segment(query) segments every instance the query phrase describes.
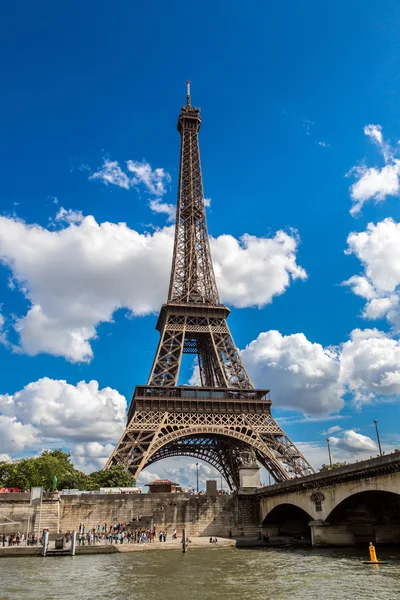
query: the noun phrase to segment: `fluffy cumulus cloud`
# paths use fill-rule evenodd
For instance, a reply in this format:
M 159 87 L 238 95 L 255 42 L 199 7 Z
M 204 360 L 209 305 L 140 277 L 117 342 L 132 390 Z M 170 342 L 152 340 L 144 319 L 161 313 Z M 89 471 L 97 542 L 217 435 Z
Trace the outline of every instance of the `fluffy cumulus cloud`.
M 126 399 L 115 390 L 108 388 L 100 389 L 97 381 L 79 382 L 76 386 L 69 384 L 65 381 L 43 378 L 29 384 L 12 395 L 8 394 L 0 395 L 0 410 L 4 417 L 12 419 L 23 424 L 29 424 L 37 430 L 45 438 L 80 441 L 116 440 L 122 433 L 125 425 L 126 405 Z
M 139 476 L 137 480 L 137 484 L 139 487 L 143 487 L 147 484 L 154 481 L 161 479 L 165 479 L 164 474 L 162 470 L 163 475 L 161 476 L 156 472 L 150 471 L 146 469 L 146 470 L 142 471 Z M 158 469 L 159 464 L 155 467 Z
M 263 332 L 240 353 L 256 386 L 271 388 L 274 406 L 300 411 L 308 415 L 326 415 L 338 412 L 344 405 L 343 397 L 347 393 L 355 405 L 359 407 L 378 398 L 394 399 L 400 395 L 400 341 L 376 329 L 357 329 L 351 332 L 349 340 L 334 348 L 324 348 L 319 344 L 310 342 L 302 333 L 285 336 L 276 331 Z M 340 426 L 336 426 L 325 433 L 330 433 L 340 430 Z M 197 369 L 191 381 L 196 382 Z
M 306 271 L 296 263 L 296 256 L 298 244 L 298 239 L 296 233 L 289 234 L 283 231 L 278 231 L 273 238 L 259 238 L 245 234 L 238 240 L 229 235 L 222 235 L 215 239 L 210 239 L 215 271 L 221 295 L 226 302 L 237 307 L 242 307 L 253 305 L 261 307 L 272 301 L 273 296 L 282 294 L 294 279 L 307 279 Z
M 400 394 L 400 342 L 392 338 L 386 334 L 375 329 L 371 330 L 356 330 L 351 333 L 350 340 L 342 345 L 341 354 L 341 369 L 343 381 L 345 381 L 348 389 L 352 394 L 356 403 L 360 404 L 369 402 L 376 396 L 390 397 Z
M 373 199 L 377 202 L 381 202 L 385 200 L 387 196 L 398 196 L 400 192 L 400 160 L 395 157 L 394 149 L 383 139 L 382 129 L 380 125 L 368 125 L 364 127 L 364 132 L 379 149 L 382 155 L 384 163 L 382 167 L 368 167 L 365 163 L 352 168 L 348 175 L 354 176 L 356 180 L 352 185 L 350 189 L 350 193 L 353 205 L 350 211 L 352 215 L 358 215 L 366 201 Z
M 32 356 L 42 352 L 65 357 L 72 361 L 88 361 L 93 357 L 90 341 L 96 337 L 96 327 L 99 323 L 112 321 L 114 311 L 124 307 L 134 315 L 145 315 L 157 310 L 164 300 L 172 252 L 173 228 L 168 228 L 149 234 L 141 234 L 122 223 L 97 223 L 93 216 L 87 216 L 78 223 L 68 222 L 66 227 L 55 231 L 32 225 L 10 218 L 0 217 L 0 260 L 11 269 L 14 283 L 23 292 L 30 304 L 27 313 L 16 320 L 15 327 L 19 334 L 21 349 Z
M 10 453 L 22 451 L 24 448 L 32 446 L 39 441 L 38 432 L 32 425 L 28 423 L 24 424 L 18 421 L 16 417 L 3 414 L 0 407 L 0 453 Z
M 369 437 L 352 430 L 346 430 L 339 437 L 329 436 L 332 460 L 334 463 L 341 462 L 353 463 L 357 460 L 366 460 L 377 455 L 377 444 Z M 325 441 L 303 442 L 301 441 L 296 443 L 297 446 L 317 472 L 323 464 L 328 464 L 328 454 L 327 445 Z M 386 442 L 385 447 L 388 452 L 394 451 L 395 447 L 392 443 Z M 327 431 L 322 434 L 326 436 Z
M 102 469 L 113 451 L 114 445 L 109 443 L 105 444 L 96 441 L 86 442 L 88 443 L 77 444 L 73 447 L 71 456 L 76 468 L 84 472 L 88 473 Z
M 103 467 L 113 448 L 112 444 L 118 440 L 124 429 L 126 421 L 126 399 L 114 389 L 108 388 L 99 389 L 97 381 L 81 382 L 74 386 L 62 380 L 43 378 L 29 384 L 13 394 L 0 394 L 0 453 L 17 454 L 27 449 L 60 446 L 70 449 L 74 460 L 78 467 L 86 471 L 92 471 Z
M 343 391 L 340 375 L 340 362 L 338 352 L 333 349 L 324 348 L 319 344 L 310 342 L 302 333 L 285 336 L 278 331 L 272 330 L 261 334 L 242 351 L 242 357 L 256 386 L 261 387 L 267 386 L 271 388 L 275 406 L 299 410 L 311 415 L 323 415 L 339 411 L 343 405 L 342 395 Z
M 172 252 L 174 230 L 172 226 L 150 233 L 140 233 L 127 227 L 124 223 L 97 223 L 94 217 L 60 209 L 57 215 L 60 229 L 46 229 L 37 225 L 29 225 L 15 218 L 0 217 L 0 259 L 11 271 L 14 287 L 19 288 L 29 302 L 26 314 L 17 316 L 14 326 L 19 335 L 19 350 L 32 355 L 47 353 L 64 357 L 73 362 L 90 361 L 93 355 L 91 342 L 96 336 L 96 327 L 103 322 L 112 322 L 115 311 L 125 309 L 133 315 L 141 316 L 157 311 L 166 297 Z M 304 270 L 296 264 L 297 237 L 279 231 L 272 239 L 245 236 L 239 241 L 226 234 L 212 240 L 212 251 L 215 258 L 218 282 L 223 300 L 239 307 L 267 304 L 276 295 L 283 293 L 293 279 L 306 277 Z
M 344 284 L 349 286 L 355 294 L 365 299 L 366 303 L 364 309 L 363 316 L 371 320 L 386 317 L 396 330 L 400 330 L 400 224 L 389 217 L 377 224 L 369 223 L 365 231 L 352 233 L 348 237 L 348 246 L 347 253 L 355 255 L 360 261 L 363 267 L 363 272 L 348 279 Z
M 162 168 L 152 169 L 151 165 L 145 161 L 138 161 L 130 160 L 126 161 L 127 173 L 122 169 L 117 161 L 112 161 L 105 159 L 101 168 L 90 176 L 90 180 L 100 180 L 106 185 L 113 185 L 128 190 L 132 188 L 145 191 L 149 196 L 149 204 L 150 208 L 153 212 L 166 214 L 171 222 L 175 215 L 175 207 L 161 200 L 168 190 L 168 186 L 171 181 L 170 175 Z
M 285 336 L 277 331 L 263 332 L 243 350 L 242 355 L 255 384 L 260 387 L 269 386 L 273 391 L 274 405 L 302 412 L 315 418 L 339 411 L 343 405 L 343 395 L 348 392 L 359 406 L 378 396 L 393 398 L 400 395 L 400 344 L 385 334 L 376 330 L 354 330 L 348 341 L 333 350 L 311 342 L 302 334 Z M 76 465 L 85 472 L 103 467 L 125 427 L 126 401 L 117 391 L 109 388 L 100 389 L 97 382 L 81 382 L 74 386 L 61 380 L 43 378 L 26 386 L 13 394 L 0 395 L 0 454 L 17 455 L 28 448 L 35 449 L 57 445 L 70 449 Z M 336 460 L 350 460 L 349 451 L 372 452 L 376 449 L 369 438 L 351 430 L 346 432 L 337 424 L 323 433 L 330 436 L 338 454 Z M 196 477 L 196 464 L 179 464 L 176 458 L 167 465 L 160 465 L 143 473 L 138 483 L 142 485 L 157 477 L 176 479 L 185 486 L 194 484 Z M 216 470 L 203 464 L 199 473 L 201 481 L 217 477 Z M 317 444 L 311 450 L 316 462 L 322 451 Z
M 377 445 L 370 437 L 360 434 L 353 430 L 349 430 L 344 432 L 343 436 L 339 438 L 333 436 L 329 438 L 331 445 L 335 446 L 341 449 L 352 453 L 356 452 L 356 453 L 368 451 L 375 453 L 377 449 Z

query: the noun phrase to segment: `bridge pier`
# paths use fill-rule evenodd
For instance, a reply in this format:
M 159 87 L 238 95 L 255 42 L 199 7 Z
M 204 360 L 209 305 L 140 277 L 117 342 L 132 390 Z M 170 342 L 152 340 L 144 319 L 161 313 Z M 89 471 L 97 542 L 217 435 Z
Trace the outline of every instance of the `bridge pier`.
M 332 525 L 328 522 L 321 520 L 316 520 L 309 523 L 311 531 L 311 541 L 313 547 L 320 547 L 327 546 L 331 547 L 338 546 L 338 547 L 351 546 L 355 546 L 355 535 L 344 525 Z

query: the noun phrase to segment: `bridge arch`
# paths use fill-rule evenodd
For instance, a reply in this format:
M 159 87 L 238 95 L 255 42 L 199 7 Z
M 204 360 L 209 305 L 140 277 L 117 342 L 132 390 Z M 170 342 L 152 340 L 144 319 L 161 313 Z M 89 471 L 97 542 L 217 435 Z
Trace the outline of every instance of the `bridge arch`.
M 395 482 L 394 478 L 389 480 L 383 478 L 377 479 L 366 479 L 356 482 L 352 485 L 339 485 L 335 492 L 332 504 L 327 512 L 326 519 L 329 520 L 329 516 L 335 508 L 347 499 L 357 494 L 364 492 L 386 492 L 400 495 L 400 491 L 398 483 Z
M 315 505 L 310 500 L 310 493 L 290 493 L 282 496 L 278 495 L 270 497 L 265 497 L 261 499 L 260 506 L 260 521 L 262 522 L 267 519 L 268 515 L 277 508 L 282 505 L 290 505 L 302 511 L 308 515 L 310 521 L 321 518 L 320 514 L 315 509 Z
M 309 524 L 312 519 L 311 515 L 307 511 L 295 504 L 287 503 L 280 503 L 270 510 L 264 518 L 262 522 L 262 526 L 266 531 L 270 530 L 275 535 L 295 537 L 296 535 L 301 536 L 310 536 L 310 528 Z
M 400 543 L 400 493 L 391 491 L 376 489 L 371 489 L 355 493 L 349 495 L 336 505 L 327 517 L 327 521 L 330 526 L 339 526 L 343 527 L 354 536 L 355 543 L 366 543 L 370 542 L 381 543 Z

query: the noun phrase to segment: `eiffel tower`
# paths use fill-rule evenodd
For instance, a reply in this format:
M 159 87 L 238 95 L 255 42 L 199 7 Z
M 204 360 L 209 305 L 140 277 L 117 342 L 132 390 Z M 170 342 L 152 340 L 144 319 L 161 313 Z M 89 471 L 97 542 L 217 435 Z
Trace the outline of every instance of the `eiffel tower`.
M 313 473 L 313 469 L 271 416 L 271 402 L 268 389 L 255 389 L 238 353 L 227 323 L 230 310 L 220 302 L 211 256 L 206 219 L 198 138 L 201 123 L 200 110 L 191 105 L 190 82 L 187 82 L 187 100 L 179 115 L 177 127 L 181 137 L 180 164 L 175 236 L 171 276 L 167 303 L 162 306 L 156 326 L 161 336 L 147 384 L 135 388 L 128 415 L 127 427 L 104 469 L 114 465 L 123 465 L 132 476 L 137 477 L 144 468 L 162 459 L 178 456 L 188 456 L 206 461 L 218 470 L 233 490 L 239 488 L 239 470 L 246 452 L 252 454 L 270 473 L 277 482 Z M 197 355 L 200 386 L 178 386 L 182 354 Z

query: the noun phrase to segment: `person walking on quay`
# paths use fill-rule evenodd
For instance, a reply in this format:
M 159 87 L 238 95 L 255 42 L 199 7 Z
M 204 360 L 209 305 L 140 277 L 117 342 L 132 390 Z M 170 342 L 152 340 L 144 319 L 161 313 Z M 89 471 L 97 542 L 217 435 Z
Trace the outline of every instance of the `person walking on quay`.
M 177 539 L 177 532 L 176 527 L 173 531 L 172 538 L 173 539 Z
M 166 542 L 167 540 L 167 532 L 165 529 L 163 532 L 163 541 Z
M 160 530 L 159 535 L 159 541 L 162 542 L 163 540 L 163 532 L 164 531 Z

